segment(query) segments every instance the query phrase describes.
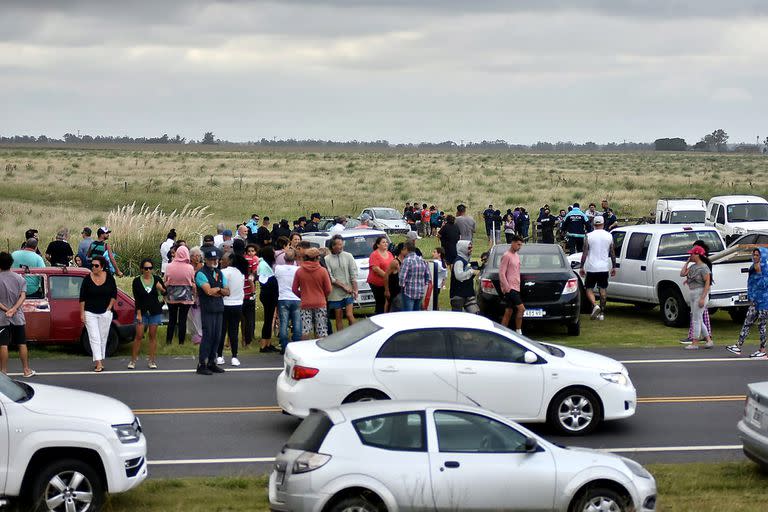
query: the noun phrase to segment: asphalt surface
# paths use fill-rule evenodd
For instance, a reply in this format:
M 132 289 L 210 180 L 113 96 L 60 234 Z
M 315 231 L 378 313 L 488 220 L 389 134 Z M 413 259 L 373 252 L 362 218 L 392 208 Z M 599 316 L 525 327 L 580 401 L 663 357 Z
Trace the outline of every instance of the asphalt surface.
M 135 371 L 125 370 L 126 358 L 107 359 L 105 373 L 93 374 L 89 359 L 63 360 L 33 360 L 32 365 L 38 373 L 31 381 L 96 392 L 117 398 L 133 408 L 142 421 L 149 444 L 150 473 L 154 476 L 182 476 L 260 474 L 268 470 L 272 459 L 298 424 L 298 420 L 282 414 L 276 406 L 275 380 L 282 366 L 282 357 L 278 355 L 243 355 L 240 369 L 214 376 L 199 376 L 194 373 L 195 359 L 190 357 L 162 358 L 159 371 L 148 370 L 141 360 Z M 617 349 L 596 351 L 624 362 L 638 391 L 639 405 L 635 416 L 626 420 L 605 423 L 591 436 L 572 438 L 556 437 L 545 425 L 528 426 L 553 442 L 615 451 L 644 463 L 659 462 L 726 461 L 743 459 L 736 433 L 736 425 L 742 414 L 747 383 L 768 380 L 768 361 L 752 361 L 732 356 L 721 347 L 693 352 L 673 347 L 654 349 Z M 12 373 L 21 371 L 17 360 L 9 365 Z

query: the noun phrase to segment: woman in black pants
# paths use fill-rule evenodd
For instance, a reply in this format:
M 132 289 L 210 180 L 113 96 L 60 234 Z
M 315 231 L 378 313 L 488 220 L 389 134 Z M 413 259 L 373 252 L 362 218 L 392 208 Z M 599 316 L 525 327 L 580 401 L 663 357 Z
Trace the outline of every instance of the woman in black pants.
M 177 326 L 179 343 L 183 345 L 186 335 L 187 317 L 190 307 L 194 302 L 194 279 L 195 271 L 190 262 L 190 253 L 186 246 L 179 246 L 173 260 L 167 266 L 164 278 L 167 295 L 166 301 L 169 312 L 169 319 L 166 337 L 166 343 L 171 345 Z
M 260 292 L 259 297 L 264 309 L 264 321 L 261 334 L 260 347 L 260 352 L 277 352 L 277 350 L 271 343 L 273 323 L 278 300 L 279 291 L 278 284 L 273 271 L 275 263 L 275 250 L 271 247 L 267 247 L 262 248 L 257 272 L 260 285 Z

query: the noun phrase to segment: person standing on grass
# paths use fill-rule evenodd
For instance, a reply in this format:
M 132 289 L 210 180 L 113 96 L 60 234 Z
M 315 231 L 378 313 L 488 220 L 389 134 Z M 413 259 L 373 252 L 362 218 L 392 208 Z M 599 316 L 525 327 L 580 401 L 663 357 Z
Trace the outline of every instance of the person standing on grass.
M 470 241 L 462 240 L 457 243 L 457 256 L 451 273 L 450 290 L 450 302 L 452 311 L 462 311 L 474 314 L 479 312 L 474 286 L 474 278 L 480 271 L 471 267 L 470 261 L 473 245 Z
M 257 242 L 256 242 L 260 249 L 272 244 L 272 238 L 271 233 L 269 228 L 270 224 L 270 218 L 266 216 L 262 218 L 262 225 L 258 228 L 256 236 Z
M 301 304 L 301 300 L 293 291 L 293 283 L 299 267 L 295 265 L 295 252 L 292 248 L 285 251 L 285 264 L 275 266 L 275 275 L 278 285 L 278 306 L 279 328 L 279 336 L 281 347 L 281 354 L 285 351 L 289 342 L 301 340 L 302 336 Z M 292 327 L 292 335 L 289 340 L 289 323 Z
M 594 230 L 586 235 L 582 254 L 580 275 L 585 278 L 586 295 L 592 307 L 591 319 L 603 321 L 606 305 L 609 276 L 614 277 L 616 273 L 616 259 L 613 238 L 604 228 L 604 218 L 598 214 L 593 220 Z M 594 291 L 596 285 L 600 295 L 599 304 L 596 303 Z
M 7 252 L 0 252 L 0 372 L 6 375 L 9 356 L 8 350 L 9 344 L 17 345 L 23 370 L 23 376 L 28 378 L 35 375 L 35 371 L 29 367 L 28 354 L 25 331 L 25 318 L 22 308 L 23 303 L 26 298 L 26 280 L 20 275 L 12 271 L 13 257 Z
M 436 311 L 439 310 L 439 299 L 440 291 L 444 286 L 447 275 L 447 266 L 445 262 L 444 251 L 442 247 L 436 247 L 432 252 L 432 261 L 430 264 L 430 271 L 432 275 L 432 284 L 424 309 Z
M 275 256 L 275 265 L 285 265 L 284 255 L 285 251 L 289 244 L 289 238 L 284 236 L 280 236 L 274 241 L 273 245 Z
M 216 355 L 223 325 L 224 304 L 223 299 L 230 294 L 226 278 L 217 267 L 222 252 L 216 248 L 207 248 L 204 254 L 205 265 L 195 274 L 195 281 L 200 304 L 202 331 L 202 340 L 199 347 L 198 365 L 196 373 L 203 375 L 210 375 L 214 373 L 223 373 L 225 370 L 216 364 Z
M 347 319 L 349 325 L 355 324 L 355 319 L 353 309 L 354 303 L 358 296 L 357 274 L 358 270 L 353 256 L 348 252 L 344 251 L 344 239 L 339 235 L 334 235 L 331 239 L 330 254 L 325 257 L 326 267 L 329 273 L 332 286 L 332 290 L 328 298 L 328 308 L 334 312 L 336 331 L 343 329 L 343 316 Z
M 103 360 L 105 359 L 114 306 L 117 296 L 117 287 L 114 277 L 106 270 L 108 261 L 102 256 L 92 256 L 91 273 L 82 280 L 79 298 L 80 306 L 81 320 L 85 325 L 89 339 L 93 360 L 95 365 L 94 372 L 103 372 Z
M 385 279 L 387 270 L 394 257 L 388 250 L 389 242 L 386 236 L 378 236 L 375 241 L 372 252 L 369 257 L 369 268 L 367 280 L 375 300 L 375 314 L 380 314 L 385 312 L 386 299 L 385 294 Z
M 295 275 L 292 287 L 293 294 L 300 298 L 303 339 L 310 339 L 312 332 L 319 338 L 328 336 L 327 296 L 331 293 L 332 287 L 329 274 L 319 263 L 320 251 L 313 247 L 305 250 L 304 255 L 304 260 Z
M 694 246 L 689 252 L 689 256 L 680 273 L 680 277 L 685 277 L 688 286 L 692 320 L 693 320 L 693 336 L 690 344 L 684 349 L 693 350 L 699 349 L 699 341 L 702 337 L 706 342 L 703 348 L 712 348 L 714 345 L 711 338 L 711 332 L 703 322 L 703 313 L 706 309 L 709 298 L 709 293 L 712 283 L 711 263 L 706 255 L 705 249 L 699 246 Z
M 545 206 L 540 216 L 538 221 L 541 232 L 542 243 L 549 244 L 555 244 L 555 229 L 558 222 L 558 217 L 553 216 L 548 206 Z
M 431 280 L 428 263 L 417 253 L 416 245 L 412 239 L 405 243 L 407 254 L 402 263 L 399 273 L 399 284 L 401 289 L 402 299 L 402 311 L 417 311 L 421 310 L 421 302 L 424 298 L 427 287 Z
M 750 304 L 747 312 L 736 344 L 725 347 L 728 351 L 737 355 L 741 355 L 742 347 L 750 332 L 752 326 L 757 322 L 759 331 L 760 341 L 759 349 L 751 354 L 749 358 L 760 359 L 766 359 L 766 322 L 768 318 L 768 273 L 768 248 L 755 248 L 752 252 L 752 264 L 749 269 L 747 288 L 747 293 Z
M 193 344 L 198 345 L 202 342 L 202 324 L 200 308 L 200 300 L 196 284 L 194 284 L 194 301 L 190 306 L 187 318 L 186 329 L 190 334 L 190 337 Z M 194 275 L 204 267 L 203 247 L 196 246 L 189 249 L 189 262 L 193 269 L 193 284 L 194 282 Z
M 50 262 L 51 266 L 69 266 L 74 254 L 71 246 L 68 241 L 69 232 L 67 228 L 60 228 L 57 233 L 54 241 L 50 242 L 46 249 L 45 253 L 46 259 Z
M 176 230 L 172 228 L 168 233 L 166 239 L 160 246 L 161 268 L 161 274 L 165 273 L 167 266 L 171 260 L 169 260 L 169 252 L 171 248 L 175 245 L 177 236 Z
M 278 350 L 273 347 L 271 342 L 279 292 L 278 284 L 275 278 L 274 269 L 276 261 L 275 258 L 275 250 L 270 245 L 261 249 L 260 259 L 257 270 L 258 279 L 260 284 L 260 292 L 259 297 L 264 310 L 264 316 L 260 342 L 260 352 L 275 352 Z
M 230 291 L 229 295 L 223 297 L 224 309 L 223 313 L 221 334 L 218 343 L 216 364 L 221 365 L 225 364 L 223 353 L 226 337 L 229 336 L 229 344 L 231 352 L 231 365 L 237 367 L 241 365 L 238 356 L 238 334 L 244 299 L 244 294 L 246 278 L 242 270 L 233 265 L 237 257 L 234 253 L 224 253 L 220 260 L 220 269 Z
M 582 251 L 586 234 L 589 231 L 590 221 L 586 215 L 579 207 L 579 203 L 574 203 L 572 210 L 566 214 L 562 225 L 562 229 L 567 236 L 569 253 L 574 254 Z
M 472 241 L 476 228 L 475 220 L 466 214 L 466 207 L 463 203 L 457 206 L 457 213 L 455 219 L 455 223 L 458 228 L 461 240 L 467 240 Z
M 161 296 L 166 294 L 166 289 L 161 279 L 152 273 L 154 267 L 151 258 L 145 258 L 140 264 L 141 275 L 133 279 L 132 286 L 132 291 L 135 302 L 136 316 L 135 320 L 136 326 L 136 333 L 132 348 L 132 356 L 127 369 L 134 369 L 139 355 L 144 333 L 144 327 L 148 326 L 149 338 L 148 369 L 157 369 L 156 356 L 158 327 L 162 322 L 162 307 Z
M 400 242 L 393 250 L 393 258 L 386 272 L 384 281 L 385 285 L 385 297 L 386 301 L 385 308 L 385 312 L 393 312 L 402 311 L 402 297 L 400 294 L 401 290 L 399 282 L 399 273 L 403 260 L 407 255 L 407 249 L 404 243 Z
M 108 267 L 104 270 L 112 272 L 119 277 L 123 277 L 123 273 L 120 270 L 114 257 L 113 250 L 108 242 L 111 232 L 108 227 L 102 226 L 97 231 L 97 240 L 92 243 L 87 254 L 87 258 L 91 259 L 95 256 L 101 256 L 108 260 Z
M 190 259 L 190 251 L 187 247 L 181 246 L 176 249 L 176 253 L 172 261 L 167 265 L 164 277 L 164 283 L 167 290 L 167 296 L 166 300 L 169 316 L 166 337 L 166 344 L 170 345 L 178 328 L 178 335 L 179 345 L 183 345 L 186 338 L 187 317 L 191 307 L 195 302 L 196 287 L 195 282 L 195 271 Z
M 29 229 L 25 231 L 24 241 L 21 243 L 20 249 L 26 248 L 27 241 L 32 238 L 38 241 L 38 247 L 39 245 L 39 233 L 37 229 Z M 40 248 L 36 248 L 35 251 L 36 254 L 41 256 L 39 249 Z
M 444 225 L 440 229 L 437 236 L 440 240 L 440 244 L 445 252 L 445 259 L 450 268 L 454 263 L 457 256 L 457 243 L 460 239 L 460 234 L 459 229 L 455 222 L 456 218 L 452 215 L 447 215 Z
M 495 209 L 494 209 L 492 204 L 489 204 L 488 208 L 485 209 L 482 214 L 484 220 L 485 228 L 489 244 L 492 242 L 491 238 L 491 234 L 493 227 L 493 221 L 495 213 Z
M 521 276 L 521 266 L 519 252 L 523 245 L 524 241 L 522 237 L 516 235 L 510 244 L 508 251 L 505 252 L 501 259 L 499 270 L 500 285 L 506 307 L 501 321 L 502 325 L 509 327 L 514 312 L 514 328 L 518 334 L 522 334 L 522 322 L 525 309 L 520 292 Z
M 259 259 L 257 255 L 258 249 L 255 244 L 247 244 L 245 251 L 245 257 L 247 271 L 245 280 L 241 327 L 245 349 L 248 349 L 253 340 L 255 332 L 256 314 L 256 294 L 255 296 L 257 273 Z

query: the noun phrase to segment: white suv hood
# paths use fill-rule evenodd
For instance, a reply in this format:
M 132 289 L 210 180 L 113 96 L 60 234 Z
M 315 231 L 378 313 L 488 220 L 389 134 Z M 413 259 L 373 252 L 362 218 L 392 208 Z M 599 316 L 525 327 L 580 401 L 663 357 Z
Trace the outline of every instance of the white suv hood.
M 619 362 L 611 358 L 598 354 L 582 350 L 556 345 L 560 349 L 565 353 L 564 360 L 574 366 L 585 368 L 593 369 L 600 372 L 611 373 L 626 372 L 625 367 Z
M 107 422 L 112 425 L 119 424 L 129 424 L 133 422 L 135 416 L 129 407 L 116 399 L 93 393 L 55 386 L 28 383 L 34 390 L 34 396 L 28 401 L 21 404 L 27 409 L 35 413 L 53 416 L 70 417 Z
M 377 219 L 374 221 L 377 226 L 380 226 L 386 229 L 405 229 L 409 227 L 404 221 L 399 219 L 397 220 L 391 220 Z

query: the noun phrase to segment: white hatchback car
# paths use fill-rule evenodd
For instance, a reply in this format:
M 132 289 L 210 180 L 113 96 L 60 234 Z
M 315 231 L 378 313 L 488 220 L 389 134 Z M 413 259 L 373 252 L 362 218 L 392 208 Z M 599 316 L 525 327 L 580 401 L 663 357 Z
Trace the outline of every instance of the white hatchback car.
M 443 312 L 404 312 L 379 315 L 363 320 L 326 338 L 290 343 L 284 356 L 285 370 L 278 376 L 276 387 L 279 406 L 289 414 L 305 418 L 312 408 L 334 407 L 344 403 L 380 399 L 437 400 L 477 405 L 512 419 L 524 422 L 548 422 L 563 434 L 576 435 L 589 433 L 603 420 L 614 420 L 632 416 L 636 409 L 636 391 L 624 366 L 613 359 L 581 350 L 536 342 L 486 318 L 465 313 Z
M 359 403 L 313 412 L 300 425 L 277 456 L 269 483 L 270 509 L 278 511 L 377 512 L 405 510 L 474 511 L 506 510 L 513 511 L 611 512 L 652 511 L 656 505 L 656 486 L 654 478 L 639 464 L 629 459 L 593 450 L 560 447 L 544 440 L 517 424 L 479 408 L 451 403 L 383 401 L 372 403 Z

